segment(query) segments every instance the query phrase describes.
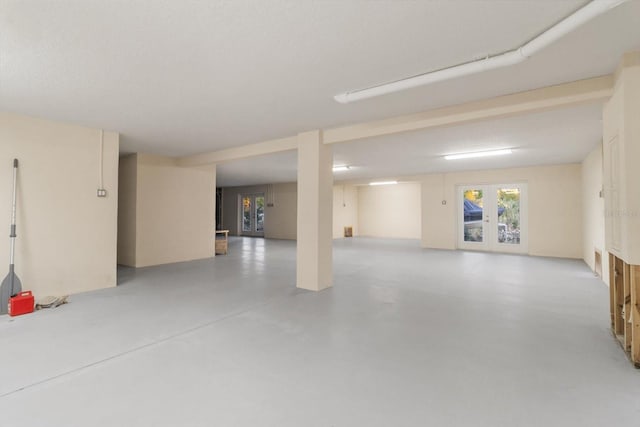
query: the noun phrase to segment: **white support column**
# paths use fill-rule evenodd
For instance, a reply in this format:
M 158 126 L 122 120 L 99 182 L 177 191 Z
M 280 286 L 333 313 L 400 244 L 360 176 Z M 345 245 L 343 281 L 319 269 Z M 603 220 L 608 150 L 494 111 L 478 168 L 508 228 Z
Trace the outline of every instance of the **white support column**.
M 317 130 L 298 134 L 297 232 L 297 287 L 309 290 L 319 291 L 332 286 L 332 258 L 333 184 L 332 165 L 333 159 L 331 146 L 323 144 L 321 131 Z

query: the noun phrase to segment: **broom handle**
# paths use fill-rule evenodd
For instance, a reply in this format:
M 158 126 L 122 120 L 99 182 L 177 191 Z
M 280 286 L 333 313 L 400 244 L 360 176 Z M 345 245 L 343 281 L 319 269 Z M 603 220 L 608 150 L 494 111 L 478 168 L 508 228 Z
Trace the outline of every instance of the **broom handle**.
M 10 251 L 10 266 L 14 265 L 14 252 L 16 233 L 16 184 L 18 163 L 18 159 L 14 159 L 13 166 L 13 185 L 12 208 L 12 214 L 10 236 L 10 240 L 11 244 Z

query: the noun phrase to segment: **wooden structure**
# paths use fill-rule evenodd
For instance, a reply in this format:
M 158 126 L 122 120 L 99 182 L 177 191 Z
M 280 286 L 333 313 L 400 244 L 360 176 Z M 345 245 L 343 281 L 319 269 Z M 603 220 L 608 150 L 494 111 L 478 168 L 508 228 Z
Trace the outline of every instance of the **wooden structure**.
M 634 365 L 640 369 L 640 265 L 630 265 L 614 255 L 610 254 L 609 262 L 610 280 L 610 297 L 611 323 L 613 332 Z
M 220 255 L 224 254 L 225 256 L 228 252 L 228 236 L 229 230 L 216 230 L 215 247 L 215 254 Z

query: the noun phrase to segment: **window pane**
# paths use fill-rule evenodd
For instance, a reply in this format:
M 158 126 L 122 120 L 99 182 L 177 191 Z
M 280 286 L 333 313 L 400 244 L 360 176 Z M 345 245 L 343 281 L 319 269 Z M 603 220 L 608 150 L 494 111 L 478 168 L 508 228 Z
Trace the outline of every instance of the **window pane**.
M 256 232 L 264 232 L 264 203 L 265 199 L 264 196 L 256 196 L 255 200 L 256 208 Z
M 508 244 L 520 244 L 520 188 L 501 188 L 497 190 L 497 197 L 498 219 L 497 229 L 498 242 Z
M 242 228 L 244 232 L 250 232 L 251 230 L 251 198 L 249 197 L 243 197 L 243 213 L 242 215 L 243 219 L 243 223 Z
M 469 189 L 464 191 L 463 195 L 464 237 L 464 242 L 483 242 L 483 193 L 481 189 Z

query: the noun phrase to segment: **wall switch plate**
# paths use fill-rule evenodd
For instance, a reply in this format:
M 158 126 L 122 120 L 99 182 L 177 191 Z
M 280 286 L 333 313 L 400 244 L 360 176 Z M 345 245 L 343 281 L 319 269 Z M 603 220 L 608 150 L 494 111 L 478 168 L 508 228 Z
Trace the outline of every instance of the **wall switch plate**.
M 100 197 L 106 197 L 107 195 L 107 190 L 105 189 L 98 189 L 97 192 L 97 196 Z

